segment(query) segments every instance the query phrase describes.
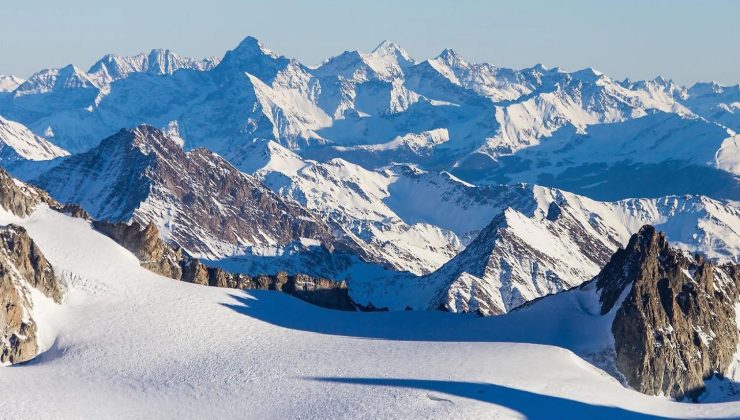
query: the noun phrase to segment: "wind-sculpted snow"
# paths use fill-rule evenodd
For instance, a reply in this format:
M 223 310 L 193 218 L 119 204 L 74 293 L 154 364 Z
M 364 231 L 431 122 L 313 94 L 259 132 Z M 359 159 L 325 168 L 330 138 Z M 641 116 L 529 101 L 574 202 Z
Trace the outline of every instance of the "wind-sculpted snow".
M 591 68 L 573 72 L 539 65 L 519 71 L 484 63 L 471 63 L 450 49 L 430 60 L 417 61 L 396 44 L 386 42 L 370 53 L 347 51 L 313 68 L 274 53 L 250 36 L 220 59 L 193 60 L 162 49 L 130 57 L 107 55 L 86 72 L 73 66 L 40 71 L 11 91 L 0 95 L 0 115 L 28 126 L 35 133 L 74 153 L 87 150 L 122 128 L 144 123 L 159 127 L 176 125 L 187 150 L 203 146 L 223 156 L 238 168 L 247 170 L 251 142 L 270 139 L 308 158 L 325 161 L 338 157 L 371 169 L 401 162 L 416 164 L 427 170 L 447 170 L 468 181 L 509 179 L 513 182 L 534 181 L 583 192 L 605 199 L 690 193 L 737 199 L 737 140 L 729 130 L 737 130 L 737 88 L 700 83 L 688 89 L 662 79 L 618 82 Z M 642 176 L 669 179 L 683 170 L 688 175 L 705 179 L 706 183 L 662 182 L 653 187 L 622 181 L 628 171 L 638 171 Z M 536 156 L 555 147 L 577 161 L 549 171 Z M 598 161 L 581 162 L 577 158 L 588 155 L 596 144 L 605 145 Z M 654 133 L 644 127 L 656 125 Z

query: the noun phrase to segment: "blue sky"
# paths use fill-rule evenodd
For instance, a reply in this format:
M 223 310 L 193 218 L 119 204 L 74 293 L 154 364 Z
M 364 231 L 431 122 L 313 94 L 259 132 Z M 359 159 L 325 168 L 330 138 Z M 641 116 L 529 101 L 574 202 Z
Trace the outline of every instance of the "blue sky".
M 132 0 L 111 2 L 72 0 L 0 1 L 0 73 L 27 76 L 43 67 L 56 67 L 72 63 L 85 69 L 105 53 L 131 54 L 156 48 L 170 48 L 181 54 L 199 57 L 222 54 L 248 35 L 254 35 L 274 51 L 309 64 L 317 64 L 328 57 L 350 49 L 370 50 L 386 38 L 398 43 L 418 59 L 432 58 L 446 47 L 453 48 L 471 61 L 486 61 L 497 65 L 519 68 L 539 63 L 571 70 L 592 66 L 614 77 L 651 78 L 660 74 L 683 83 L 692 83 L 698 80 L 715 80 L 724 84 L 740 83 L 740 1 L 728 0 L 702 1 L 670 0 L 539 1 L 429 0 L 422 1 L 378 0 L 354 2 L 323 0 L 256 1 Z

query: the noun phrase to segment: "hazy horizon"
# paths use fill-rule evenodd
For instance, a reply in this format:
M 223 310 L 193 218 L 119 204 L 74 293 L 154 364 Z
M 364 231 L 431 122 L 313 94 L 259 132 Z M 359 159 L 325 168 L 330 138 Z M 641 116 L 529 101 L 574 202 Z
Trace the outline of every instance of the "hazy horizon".
M 0 5 L 0 15 L 4 16 L 4 25 L 0 26 L 0 74 L 11 74 L 26 78 L 38 70 L 73 64 L 85 70 L 105 54 L 131 55 L 157 48 L 167 48 L 181 55 L 194 57 L 221 56 L 247 36 L 254 36 L 276 53 L 297 59 L 307 65 L 315 65 L 346 50 L 370 51 L 384 40 L 394 41 L 419 61 L 434 57 L 445 48 L 453 48 L 469 61 L 490 63 L 501 67 L 524 68 L 539 64 L 571 71 L 592 67 L 616 79 L 651 79 L 659 75 L 685 85 L 701 81 L 715 81 L 724 85 L 740 83 L 740 54 L 732 54 L 740 37 L 740 27 L 733 22 L 740 13 L 740 2 L 718 1 L 708 3 L 680 0 L 658 0 L 646 3 L 635 0 L 602 2 L 570 1 L 556 5 L 541 1 L 505 2 L 464 1 L 453 4 L 435 0 L 394 5 L 390 0 L 382 0 L 367 4 L 348 4 L 327 0 L 306 4 L 293 0 L 282 5 L 231 1 L 211 2 L 208 8 L 197 7 L 193 0 L 148 4 L 143 0 L 133 0 L 125 4 L 100 5 L 81 0 L 71 0 L 61 4 L 46 0 L 40 0 L 32 3 Z

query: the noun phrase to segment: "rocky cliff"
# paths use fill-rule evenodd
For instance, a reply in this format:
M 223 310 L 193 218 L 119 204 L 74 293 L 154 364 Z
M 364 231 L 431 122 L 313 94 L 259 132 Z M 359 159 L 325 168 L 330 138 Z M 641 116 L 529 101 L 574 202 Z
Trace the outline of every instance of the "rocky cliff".
M 704 380 L 715 374 L 723 374 L 730 364 L 736 351 L 738 342 L 738 328 L 735 311 L 740 283 L 740 266 L 729 264 L 717 266 L 699 256 L 693 256 L 670 247 L 664 234 L 651 226 L 645 226 L 632 236 L 626 248 L 618 250 L 594 281 L 600 292 L 601 314 L 615 313 L 611 327 L 616 355 L 616 367 L 630 386 L 643 393 L 669 395 L 675 398 L 694 398 L 704 391 Z
M 158 229 L 151 223 L 142 228 L 136 221 L 129 225 L 122 223 L 114 223 L 98 221 L 93 221 L 94 228 L 112 239 L 130 251 L 139 259 L 142 266 L 158 274 L 175 279 L 180 279 L 183 273 L 179 263 L 183 258 L 183 252 L 179 249 L 175 250 L 160 239 Z
M 36 208 L 38 204 L 43 203 L 54 205 L 58 204 L 46 193 L 42 190 L 17 180 L 11 176 L 2 168 L 0 168 L 0 206 L 10 212 L 17 216 L 22 217 L 29 215 Z
M 31 359 L 38 354 L 37 325 L 33 315 L 33 304 L 30 288 L 35 288 L 58 303 L 61 301 L 62 291 L 50 264 L 22 227 L 11 225 L 0 229 L 0 364 L 20 363 Z
M 82 218 L 87 220 L 91 220 L 90 215 L 82 208 L 76 204 L 62 204 L 53 199 L 43 190 L 32 185 L 23 182 L 13 177 L 4 169 L 0 167 L 0 206 L 6 210 L 19 217 L 24 217 L 30 215 L 37 207 L 41 203 L 45 204 L 55 210 L 73 217 Z

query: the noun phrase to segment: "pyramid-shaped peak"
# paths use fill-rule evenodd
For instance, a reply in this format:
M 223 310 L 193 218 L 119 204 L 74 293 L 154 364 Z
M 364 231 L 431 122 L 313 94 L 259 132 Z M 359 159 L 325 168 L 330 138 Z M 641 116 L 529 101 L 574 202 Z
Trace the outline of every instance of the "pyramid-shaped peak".
M 393 51 L 397 51 L 402 50 L 397 44 L 393 42 L 388 40 L 384 40 L 372 51 L 374 52 Z
M 406 51 L 397 44 L 388 40 L 384 40 L 370 53 L 374 55 L 391 56 L 401 57 L 404 61 L 412 62 L 413 61 L 407 51 Z
M 275 56 L 275 54 L 270 50 L 261 42 L 256 38 L 252 36 L 246 36 L 240 43 L 233 51 L 239 51 L 240 53 L 244 53 Z
M 440 60 L 448 64 L 463 64 L 466 62 L 461 55 L 456 51 L 449 48 L 445 48 L 435 59 Z

